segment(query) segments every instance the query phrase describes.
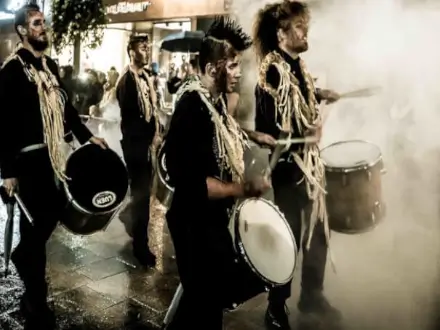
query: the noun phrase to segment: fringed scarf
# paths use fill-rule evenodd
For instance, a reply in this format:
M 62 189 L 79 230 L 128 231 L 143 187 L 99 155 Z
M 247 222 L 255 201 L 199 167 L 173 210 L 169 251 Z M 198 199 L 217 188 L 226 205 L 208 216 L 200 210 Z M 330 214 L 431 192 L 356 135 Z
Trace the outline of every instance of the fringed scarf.
M 307 70 L 304 62 L 300 58 L 300 67 L 305 80 L 309 93 L 307 101 L 303 96 L 300 89 L 299 82 L 291 71 L 290 66 L 278 52 L 275 51 L 268 54 L 262 62 L 260 67 L 259 78 L 259 86 L 273 97 L 277 111 L 276 118 L 281 115 L 281 125 L 278 124 L 279 128 L 284 131 L 293 133 L 293 129 L 292 120 L 295 120 L 300 134 L 304 134 L 308 130 L 315 129 L 321 124 L 322 120 L 321 116 L 315 96 L 315 89 L 313 79 Z M 330 249 L 330 232 L 325 198 L 326 192 L 325 169 L 324 164 L 320 156 L 319 148 L 317 144 L 305 144 L 302 155 L 292 152 L 293 157 L 298 166 L 303 171 L 308 196 L 313 202 L 306 248 L 309 250 L 314 229 L 319 221 L 323 221 L 327 244 Z M 274 66 L 277 70 L 280 76 L 280 84 L 276 89 L 266 82 L 266 76 L 270 66 Z M 330 256 L 334 267 L 332 254 L 330 250 Z
M 64 91 L 60 89 L 58 80 L 48 67 L 45 56 L 41 57 L 43 69 L 42 71 L 37 70 L 32 64 L 25 63 L 23 59 L 18 55 L 17 51 L 23 47 L 19 46 L 4 63 L 5 66 L 10 60 L 18 60 L 22 65 L 25 73 L 30 81 L 36 84 L 38 93 L 43 126 L 44 143 L 47 144 L 51 163 L 56 176 L 60 181 L 64 182 L 67 178 L 65 174 L 65 169 L 67 160 L 67 156 L 63 149 L 64 139 L 64 112 L 66 101 L 66 96 Z
M 221 96 L 220 101 L 222 106 L 221 113 L 214 106 L 210 92 L 204 87 L 199 79 L 193 79 L 185 82 L 179 89 L 176 94 L 176 103 L 186 92 L 197 92 L 210 114 L 214 127 L 214 138 L 213 145 L 218 162 L 222 170 L 227 171 L 232 175 L 232 181 L 238 183 L 243 182 L 244 176 L 244 151 L 247 144 L 247 137 L 238 124 L 228 112 L 224 99 Z

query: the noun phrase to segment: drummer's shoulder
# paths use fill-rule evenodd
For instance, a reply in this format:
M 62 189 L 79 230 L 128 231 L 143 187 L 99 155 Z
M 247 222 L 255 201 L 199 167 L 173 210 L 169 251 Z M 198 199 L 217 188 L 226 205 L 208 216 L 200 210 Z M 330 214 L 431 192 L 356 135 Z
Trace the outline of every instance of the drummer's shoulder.
M 277 90 L 280 84 L 281 79 L 281 75 L 278 69 L 275 65 L 271 64 L 264 70 L 260 70 L 257 87 L 262 90 L 263 90 L 270 93 L 269 94 Z
M 125 87 L 126 85 L 128 80 L 133 80 L 133 84 L 134 83 L 134 79 L 133 78 L 130 74 L 128 70 L 124 70 L 121 75 L 118 79 L 118 80 L 116 84 L 116 89 L 120 89 L 121 87 Z
M 179 98 L 175 105 L 175 108 L 194 108 L 195 105 L 200 103 L 201 99 L 199 95 L 196 91 L 185 91 Z

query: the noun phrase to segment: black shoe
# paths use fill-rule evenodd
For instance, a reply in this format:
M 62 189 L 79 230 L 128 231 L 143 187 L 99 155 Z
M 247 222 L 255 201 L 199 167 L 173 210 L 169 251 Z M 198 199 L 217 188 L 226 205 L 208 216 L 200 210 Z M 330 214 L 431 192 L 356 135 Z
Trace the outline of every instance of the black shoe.
M 156 265 L 156 256 L 150 251 L 148 247 L 146 248 L 141 248 L 133 246 L 133 253 L 135 257 L 141 265 L 148 268 L 151 267 L 155 267 Z
M 342 315 L 340 311 L 331 305 L 325 296 L 320 292 L 302 292 L 299 300 L 298 307 L 301 313 L 308 314 L 317 314 L 330 320 L 335 321 L 339 321 L 342 319 Z
M 50 309 L 46 302 L 33 303 L 24 295 L 21 300 L 20 305 L 20 309 L 23 316 L 25 320 L 25 330 L 36 330 L 38 329 L 51 330 L 55 329 L 56 324 L 56 320 L 54 312 Z
M 279 305 L 271 304 L 270 302 L 266 312 L 265 319 L 265 323 L 267 328 L 271 330 L 291 330 L 289 322 L 289 317 L 288 319 L 289 312 L 287 308 L 284 303 Z

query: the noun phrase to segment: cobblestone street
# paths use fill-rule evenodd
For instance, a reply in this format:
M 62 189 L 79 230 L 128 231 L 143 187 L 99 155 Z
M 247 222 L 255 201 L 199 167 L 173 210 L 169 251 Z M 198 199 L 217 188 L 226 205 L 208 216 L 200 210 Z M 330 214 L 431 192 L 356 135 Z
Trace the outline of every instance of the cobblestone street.
M 154 213 L 150 234 L 154 252 L 158 257 L 157 269 L 146 271 L 138 267 L 131 254 L 130 240 L 121 221 L 114 219 L 106 231 L 87 237 L 74 236 L 59 227 L 48 244 L 48 275 L 50 279 L 51 302 L 56 313 L 60 329 L 159 329 L 179 281 L 177 276 L 172 247 L 160 207 L 155 202 Z M 395 221 L 387 220 L 372 233 L 351 236 L 334 234 L 332 238 L 332 251 L 336 258 L 337 275 L 328 267 L 326 282 L 326 293 L 331 302 L 344 313 L 343 329 L 382 330 L 419 330 L 429 329 L 431 319 L 432 293 L 433 284 L 436 278 L 436 263 L 421 257 L 422 253 L 433 256 L 438 246 L 438 237 L 431 231 L 416 227 L 403 228 Z M 0 330 L 22 330 L 22 322 L 18 308 L 19 296 L 23 289 L 12 265 L 13 274 L 7 278 L 0 278 Z M 263 320 L 266 306 L 266 296 L 262 294 L 226 316 L 226 327 L 231 330 L 264 329 Z M 321 324 L 299 317 L 296 307 L 299 289 L 299 278 L 297 274 L 292 297 L 289 302 L 290 316 L 295 329 L 331 329 L 327 324 Z M 6 210 L 2 209 L 0 228 L 3 237 Z M 413 241 L 413 235 L 424 235 L 424 240 Z M 16 233 L 14 245 L 19 241 Z M 195 310 L 195 322 L 197 322 L 197 311 Z M 1 270 L 4 263 L 1 258 Z

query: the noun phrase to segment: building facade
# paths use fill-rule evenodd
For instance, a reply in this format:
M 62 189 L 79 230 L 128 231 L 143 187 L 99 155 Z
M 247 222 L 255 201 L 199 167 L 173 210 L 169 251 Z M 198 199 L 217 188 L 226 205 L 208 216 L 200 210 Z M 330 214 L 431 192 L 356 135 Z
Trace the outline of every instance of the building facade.
M 105 72 L 113 65 L 119 72 L 127 65 L 129 60 L 126 51 L 127 41 L 132 33 L 142 33 L 150 35 L 152 57 L 151 61 L 157 63 L 159 67 L 165 69 L 171 62 L 178 66 L 182 63 L 182 58 L 188 58 L 188 54 L 181 54 L 164 52 L 160 51 L 160 41 L 168 35 L 183 31 L 198 30 L 205 30 L 215 16 L 225 14 L 231 0 L 220 1 L 212 0 L 131 0 L 127 1 L 113 0 L 104 0 L 108 22 L 101 47 L 95 50 L 81 49 L 80 71 L 90 68 Z M 74 51 L 73 46 L 57 56 L 61 65 L 72 64 Z

